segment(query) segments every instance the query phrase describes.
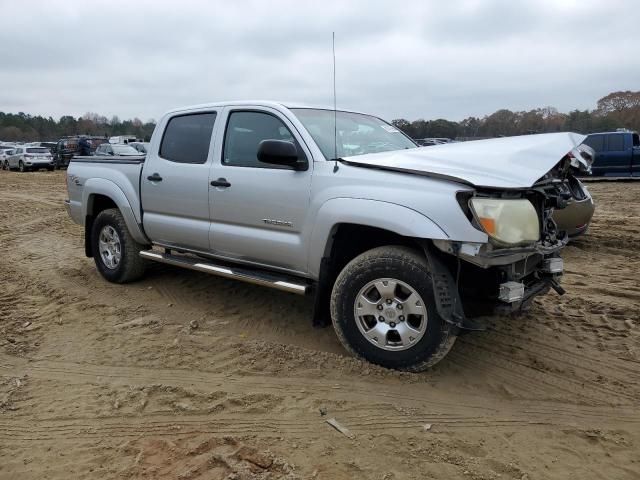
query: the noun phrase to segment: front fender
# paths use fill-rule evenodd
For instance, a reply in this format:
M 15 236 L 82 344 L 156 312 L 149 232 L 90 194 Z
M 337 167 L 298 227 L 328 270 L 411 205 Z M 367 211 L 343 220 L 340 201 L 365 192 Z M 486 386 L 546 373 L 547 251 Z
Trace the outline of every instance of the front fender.
M 428 217 L 410 208 L 389 202 L 375 200 L 351 198 L 335 198 L 325 202 L 319 209 L 316 216 L 311 238 L 308 260 L 309 271 L 315 278 L 319 275 L 321 259 L 325 254 L 325 249 L 336 226 L 343 223 L 354 224 L 384 229 L 403 236 L 427 239 L 448 239 L 449 237 L 444 230 Z
M 116 205 L 122 214 L 128 229 L 134 239 L 139 243 L 146 244 L 149 242 L 137 221 L 132 208 L 125 194 L 117 184 L 109 180 L 100 178 L 91 178 L 86 181 L 82 193 L 82 218 L 86 218 L 89 215 L 93 216 L 93 198 L 97 195 L 103 195 L 111 199 Z

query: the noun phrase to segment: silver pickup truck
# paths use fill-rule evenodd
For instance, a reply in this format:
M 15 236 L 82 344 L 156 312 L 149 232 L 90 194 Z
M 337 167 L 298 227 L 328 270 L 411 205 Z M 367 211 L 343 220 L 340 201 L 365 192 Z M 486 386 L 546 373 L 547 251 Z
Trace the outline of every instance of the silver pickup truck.
M 146 157 L 97 156 L 72 158 L 67 174 L 68 199 L 65 204 L 72 219 L 85 228 L 85 252 L 105 279 L 121 284 L 142 277 L 147 262 L 155 261 L 314 297 L 314 324 L 323 326 L 331 321 L 341 342 L 350 352 L 385 367 L 415 371 L 423 370 L 445 357 L 461 330 L 482 330 L 481 316 L 496 312 L 519 311 L 536 296 L 552 289 L 563 294 L 559 281 L 564 267 L 559 254 L 568 238 L 552 219 L 553 210 L 565 207 L 572 197 L 566 181 L 570 171 L 586 163 L 578 147 L 585 137 L 570 133 L 544 134 L 418 148 L 414 142 L 391 125 L 371 115 L 266 102 L 225 102 L 178 109 L 165 114 L 155 129 Z

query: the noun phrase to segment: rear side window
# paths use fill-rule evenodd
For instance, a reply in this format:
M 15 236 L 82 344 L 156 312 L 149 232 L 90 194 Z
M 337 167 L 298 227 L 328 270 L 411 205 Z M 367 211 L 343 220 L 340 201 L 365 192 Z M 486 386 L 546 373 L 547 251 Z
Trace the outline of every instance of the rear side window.
M 640 136 L 636 133 L 634 133 L 633 136 L 633 146 L 636 147 L 640 147 Z
M 608 136 L 608 146 L 607 151 L 620 151 L 624 150 L 624 136 L 621 134 L 614 134 Z
M 193 114 L 174 117 L 170 119 L 164 133 L 159 154 L 164 159 L 179 163 L 200 164 L 204 164 L 207 160 L 213 128 L 216 116 L 216 112 L 209 112 L 205 113 Z
M 584 143 L 592 148 L 597 152 L 603 151 L 604 147 L 604 136 L 602 135 L 590 135 L 592 136 L 588 136 Z

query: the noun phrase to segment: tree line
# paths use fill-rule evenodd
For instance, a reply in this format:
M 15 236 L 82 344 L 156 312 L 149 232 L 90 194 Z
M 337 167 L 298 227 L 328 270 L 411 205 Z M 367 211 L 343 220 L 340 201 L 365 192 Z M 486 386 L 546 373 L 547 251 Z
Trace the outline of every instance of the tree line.
M 451 121 L 445 119 L 409 121 L 405 119 L 398 119 L 391 121 L 394 125 L 413 138 L 456 138 L 461 139 L 484 138 L 565 131 L 571 131 L 584 134 L 607 131 L 623 128 L 640 131 L 640 91 L 619 91 L 610 94 L 598 100 L 596 110 L 575 110 L 568 113 L 561 113 L 554 107 L 540 108 L 528 111 L 514 111 L 502 109 L 481 118 L 469 117 L 459 122 Z
M 413 138 L 438 138 L 442 137 L 464 139 L 483 138 L 564 131 L 572 131 L 584 134 L 626 128 L 640 132 L 640 91 L 617 91 L 599 99 L 595 110 L 575 110 L 568 113 L 560 113 L 556 108 L 550 107 L 540 108 L 528 111 L 514 111 L 502 109 L 481 118 L 469 117 L 459 122 L 451 121 L 445 119 L 409 121 L 405 119 L 395 119 L 392 123 Z M 77 119 L 72 116 L 64 115 L 57 121 L 51 117 L 33 116 L 20 112 L 16 114 L 0 112 L 0 141 L 39 141 L 56 140 L 64 136 L 78 135 L 82 134 L 108 137 L 118 135 L 131 134 L 146 140 L 150 138 L 155 126 L 154 119 L 143 123 L 140 119 L 121 120 L 116 115 L 110 119 L 92 112 L 87 113 Z
M 107 137 L 112 136 L 130 134 L 145 140 L 149 139 L 155 127 L 155 120 L 144 122 L 137 118 L 126 120 L 120 120 L 116 115 L 110 119 L 92 112 L 89 112 L 78 118 L 66 115 L 62 117 L 57 121 L 51 117 L 34 116 L 21 112 L 16 114 L 0 112 L 0 141 L 56 141 L 60 138 L 65 136 L 82 135 L 101 136 Z

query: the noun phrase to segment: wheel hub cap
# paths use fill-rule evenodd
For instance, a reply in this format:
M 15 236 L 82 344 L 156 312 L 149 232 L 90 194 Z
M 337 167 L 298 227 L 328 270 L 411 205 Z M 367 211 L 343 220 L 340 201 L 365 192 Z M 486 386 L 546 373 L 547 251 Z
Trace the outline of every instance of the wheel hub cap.
M 117 232 L 111 225 L 106 225 L 101 229 L 99 236 L 99 251 L 102 262 L 108 269 L 116 269 L 120 264 L 122 253 L 121 242 Z
M 417 343 L 425 335 L 427 324 L 427 314 L 426 307 L 419 293 L 412 287 L 406 283 L 392 278 L 384 278 L 370 281 L 361 289 L 356 297 L 354 308 L 354 315 L 358 328 L 362 334 L 370 343 L 383 350 L 396 351 L 408 349 Z

